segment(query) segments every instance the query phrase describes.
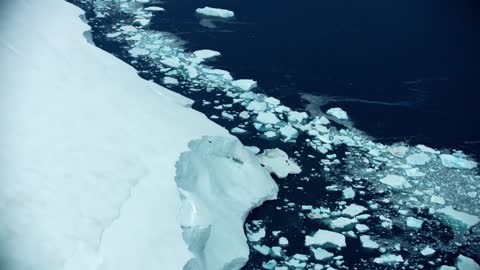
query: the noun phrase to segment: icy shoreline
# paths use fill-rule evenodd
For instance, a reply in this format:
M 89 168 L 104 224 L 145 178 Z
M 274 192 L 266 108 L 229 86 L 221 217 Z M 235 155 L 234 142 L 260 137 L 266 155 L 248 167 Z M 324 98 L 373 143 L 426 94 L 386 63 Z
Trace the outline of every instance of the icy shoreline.
M 0 210 L 2 233 L 2 266 L 9 270 L 42 269 L 182 269 L 196 254 L 194 246 L 205 244 L 206 269 L 223 269 L 233 264 L 238 268 L 249 256 L 242 224 L 249 211 L 266 200 L 276 198 L 277 187 L 268 173 L 242 144 L 224 129 L 190 108 L 192 101 L 152 82 L 141 79 L 134 68 L 96 47 L 88 39 L 90 27 L 82 21 L 84 11 L 62 0 L 27 1 L 9 1 L 2 10 L 2 20 L 0 24 L 1 87 L 3 91 L 2 108 L 5 112 L 2 121 L 3 138 L 0 155 L 3 184 L 0 193 Z M 187 224 L 186 216 L 179 217 L 177 212 L 188 204 L 195 209 L 201 208 L 196 201 L 185 201 L 185 189 L 203 204 L 208 188 L 218 188 L 218 176 L 233 180 L 224 184 L 218 194 L 221 207 L 189 216 L 190 225 L 212 225 L 210 236 L 191 230 L 188 236 L 181 228 Z M 222 168 L 209 163 L 196 168 L 195 173 L 203 177 L 205 171 L 211 173 L 212 186 L 206 188 L 198 178 L 197 188 L 187 189 L 194 177 L 180 168 L 192 166 L 198 161 L 192 154 L 201 156 L 211 153 L 215 148 L 217 161 L 224 163 Z M 228 237 L 237 248 L 229 250 L 229 256 L 219 256 L 212 252 L 223 249 L 215 235 L 224 233 L 231 228 L 238 228 Z M 196 149 L 194 141 L 205 136 L 213 136 L 210 143 Z M 181 181 L 181 197 L 175 180 Z M 206 217 L 216 217 L 205 224 Z M 221 148 L 227 144 L 233 146 L 227 149 Z M 56 16 L 50 16 L 53 9 Z M 209 258 L 216 258 L 212 264 Z

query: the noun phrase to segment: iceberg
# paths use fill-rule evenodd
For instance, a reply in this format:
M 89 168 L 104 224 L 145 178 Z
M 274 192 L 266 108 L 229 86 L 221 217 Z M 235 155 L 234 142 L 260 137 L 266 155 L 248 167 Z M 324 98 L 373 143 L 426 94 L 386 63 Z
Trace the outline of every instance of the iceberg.
M 389 186 L 392 190 L 398 191 L 402 190 L 406 188 L 410 188 L 411 186 L 407 180 L 404 177 L 396 175 L 388 175 L 381 179 L 380 178 L 380 182 L 384 184 Z
M 437 210 L 440 218 L 447 223 L 453 227 L 461 231 L 465 231 L 476 225 L 480 222 L 480 218 L 476 216 L 463 212 L 455 210 L 452 206 L 448 206 Z
M 232 11 L 225 9 L 215 8 L 209 7 L 205 7 L 203 8 L 198 8 L 196 9 L 196 13 L 200 14 L 200 15 L 216 17 L 225 18 L 231 18 L 235 16 L 233 11 Z
M 240 79 L 232 82 L 232 85 L 242 90 L 243 91 L 249 91 L 256 87 L 257 87 L 257 82 L 253 80 L 249 79 Z
M 198 50 L 193 52 L 193 54 L 195 57 L 195 62 L 197 63 L 201 63 L 209 59 L 221 56 L 221 53 L 216 51 L 207 49 L 202 49 L 204 50 Z
M 308 246 L 319 246 L 323 248 L 336 248 L 338 249 L 346 247 L 346 243 L 345 236 L 339 233 L 320 229 L 312 236 L 307 235 L 305 238 L 305 245 Z
M 460 254 L 457 258 L 455 264 L 458 270 L 480 270 L 480 265 L 471 258 Z
M 253 154 L 246 150 L 236 138 L 202 114 L 190 108 L 192 101 L 152 82 L 142 79 L 134 68 L 91 44 L 84 36 L 91 29 L 80 18 L 85 12 L 62 0 L 7 1 L 0 25 L 0 39 L 5 46 L 0 46 L 0 87 L 2 91 L 2 109 L 9 112 L 1 118 L 2 134 L 0 153 L 0 168 L 3 178 L 0 193 L 0 210 L 2 233 L 2 268 L 13 270 L 31 269 L 42 270 L 194 269 L 198 257 L 207 269 L 240 269 L 247 258 L 249 251 L 243 229 L 243 222 L 250 209 L 276 196 L 277 186 Z M 123 27 L 123 31 L 135 31 L 135 26 Z M 203 159 L 209 153 L 216 156 Z

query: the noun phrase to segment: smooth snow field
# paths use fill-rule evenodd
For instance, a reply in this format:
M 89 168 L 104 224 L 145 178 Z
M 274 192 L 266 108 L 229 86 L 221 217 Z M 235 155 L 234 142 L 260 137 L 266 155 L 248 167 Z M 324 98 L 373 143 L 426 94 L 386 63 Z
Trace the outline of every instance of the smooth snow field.
M 1 244 L 0 269 L 95 269 L 274 270 L 407 269 L 480 270 L 480 174 L 475 143 L 476 129 L 453 121 L 461 117 L 471 125 L 470 87 L 475 85 L 476 59 L 470 49 L 477 39 L 462 39 L 477 28 L 456 31 L 459 22 L 448 17 L 448 30 L 458 33 L 456 40 L 432 50 L 432 55 L 414 62 L 411 73 L 404 77 L 395 70 L 379 72 L 398 63 L 403 68 L 405 56 L 392 57 L 380 64 L 382 50 L 369 66 L 358 66 L 362 53 L 360 40 L 387 45 L 364 34 L 398 13 L 409 11 L 420 29 L 428 29 L 431 21 L 415 20 L 426 7 L 400 4 L 387 7 L 379 2 L 356 4 L 338 1 L 331 5 L 321 1 L 298 4 L 266 0 L 253 6 L 250 0 L 215 1 L 167 0 L 68 0 L 18 0 L 3 5 L 0 14 L 2 117 L 3 136 L 0 159 L 4 188 L 0 190 Z M 398 83 L 424 96 L 429 87 L 439 86 L 441 96 L 454 85 L 470 102 L 452 98 L 451 115 L 441 119 L 442 112 L 414 108 L 411 101 L 388 82 Z M 449 51 L 450 66 L 458 67 L 446 81 L 434 55 Z M 358 19 L 357 24 L 345 21 L 333 28 L 329 21 L 338 21 L 338 13 Z M 423 62 L 438 66 L 433 78 L 421 73 Z M 439 0 L 439 9 L 453 12 L 470 5 L 466 2 L 454 9 Z M 368 16 L 363 5 L 380 14 L 380 18 Z M 457 60 L 459 50 L 472 60 Z M 422 37 L 421 33 L 404 34 L 412 39 Z M 392 89 L 389 100 L 380 89 Z M 377 86 L 368 72 L 378 73 Z M 438 135 L 440 118 L 446 132 Z M 422 116 L 410 121 L 412 111 Z M 366 72 L 349 78 L 358 69 Z M 410 43 L 412 55 L 419 49 Z M 338 57 L 339 53 L 348 51 L 347 57 Z M 298 25 L 309 25 L 300 32 Z M 435 40 L 436 34 L 424 40 Z

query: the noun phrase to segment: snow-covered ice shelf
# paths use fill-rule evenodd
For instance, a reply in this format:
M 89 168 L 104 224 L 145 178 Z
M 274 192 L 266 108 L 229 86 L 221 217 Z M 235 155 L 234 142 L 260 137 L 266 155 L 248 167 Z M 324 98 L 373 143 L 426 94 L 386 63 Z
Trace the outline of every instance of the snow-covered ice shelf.
M 33 269 L 39 270 L 148 269 L 181 269 L 201 251 L 207 267 L 190 269 L 237 269 L 248 257 L 248 248 L 242 228 L 243 222 L 250 209 L 276 196 L 276 185 L 254 156 L 224 129 L 190 108 L 192 101 L 154 83 L 141 79 L 134 68 L 94 46 L 85 38 L 91 28 L 81 20 L 82 10 L 62 0 L 26 0 L 3 2 L 0 23 L 0 87 L 2 91 L 2 135 L 0 151 L 0 169 L 2 176 L 0 195 L 1 259 L 2 269 L 14 270 Z M 202 212 L 202 207 L 208 205 L 207 188 L 217 189 L 216 207 Z M 214 151 L 218 154 L 210 162 L 202 163 L 197 157 Z M 138 32 L 134 26 L 123 26 L 119 35 Z M 150 54 L 148 50 L 137 48 L 131 54 L 138 57 Z M 211 227 L 210 234 L 191 228 L 198 225 Z M 188 207 L 196 212 L 178 219 L 179 208 L 185 214 Z M 232 180 L 227 184 L 218 182 L 219 177 Z M 219 238 L 227 234 L 229 247 Z M 217 170 L 213 160 L 226 165 Z M 209 180 L 211 185 L 202 187 L 201 180 Z M 207 58 L 213 54 L 200 53 L 200 57 Z M 240 180 L 256 181 L 254 185 Z M 208 135 L 215 139 L 199 139 Z M 180 197 L 175 178 L 180 187 Z

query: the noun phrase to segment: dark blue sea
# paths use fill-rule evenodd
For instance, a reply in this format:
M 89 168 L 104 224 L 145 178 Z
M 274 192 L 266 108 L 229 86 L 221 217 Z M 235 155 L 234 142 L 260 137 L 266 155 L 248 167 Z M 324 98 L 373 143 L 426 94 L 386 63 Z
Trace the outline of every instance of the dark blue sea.
M 362 1 L 340 0 L 331 1 L 323 0 L 217 0 L 213 1 L 193 0 L 165 0 L 160 3 L 168 12 L 156 14 L 149 27 L 159 31 L 170 32 L 184 40 L 187 50 L 210 49 L 221 52 L 222 56 L 213 62 L 215 67 L 230 71 L 234 78 L 250 78 L 259 81 L 259 91 L 279 99 L 286 105 L 299 110 L 311 109 L 316 106 L 324 111 L 331 107 L 341 107 L 349 113 L 355 127 L 371 136 L 373 140 L 384 143 L 405 142 L 412 144 L 423 144 L 437 148 L 455 148 L 480 158 L 480 108 L 478 104 L 480 96 L 480 1 L 472 0 L 378 0 Z M 291 155 L 315 157 L 301 160 L 303 172 L 283 180 L 276 179 L 280 187 L 279 199 L 265 204 L 251 212 L 246 223 L 261 219 L 268 232 L 279 230 L 291 241 L 286 254 L 308 253 L 302 232 L 309 232 L 321 226 L 318 221 L 300 217 L 297 211 L 282 211 L 290 201 L 298 205 L 334 205 L 340 198 L 340 194 L 322 192 L 327 184 L 321 181 L 304 181 L 318 165 L 318 153 L 305 146 L 300 136 L 297 144 L 267 141 L 247 135 L 239 137 L 245 145 L 256 145 L 262 148 L 280 147 Z M 437 222 L 430 222 L 423 227 L 421 235 L 411 234 L 396 226 L 389 232 L 374 224 L 366 224 L 384 237 L 412 243 L 438 244 L 452 242 L 453 231 Z M 365 260 L 379 255 L 379 252 L 363 252 L 358 240 L 348 239 L 348 248 L 342 251 L 347 269 L 370 269 Z M 93 25 L 93 37 L 96 45 L 130 63 L 132 59 L 120 50 L 119 45 L 106 39 L 101 24 L 113 23 L 112 18 L 99 19 L 100 24 Z M 235 10 L 235 20 L 207 20 L 196 15 L 195 9 L 204 5 Z M 480 238 L 477 243 L 438 254 L 439 262 L 451 265 L 458 254 L 463 253 L 480 260 Z M 250 260 L 243 270 L 261 269 L 266 258 L 252 248 Z M 95 17 L 84 0 L 69 0 L 87 10 L 87 19 Z M 384 194 L 367 194 L 355 202 L 364 205 L 373 197 L 381 198 Z M 188 95 L 195 100 L 210 99 L 207 92 L 195 92 Z M 208 115 L 212 115 L 212 109 L 203 107 L 200 101 L 192 107 Z M 140 75 L 160 82 L 158 71 L 151 71 Z M 423 269 L 436 269 L 428 264 L 428 258 L 415 258 L 423 265 Z M 214 120 L 229 129 L 236 126 L 223 119 Z M 266 237 L 265 244 L 271 246 L 276 244 L 276 239 Z M 343 169 L 340 165 L 335 173 L 340 180 L 343 176 Z M 181 87 L 171 87 L 176 92 L 187 94 Z M 432 218 L 428 213 L 418 212 L 418 216 Z M 408 259 L 409 252 L 404 250 L 402 254 Z M 368 181 L 359 181 L 362 185 L 369 186 Z M 340 159 L 344 152 L 338 151 Z

